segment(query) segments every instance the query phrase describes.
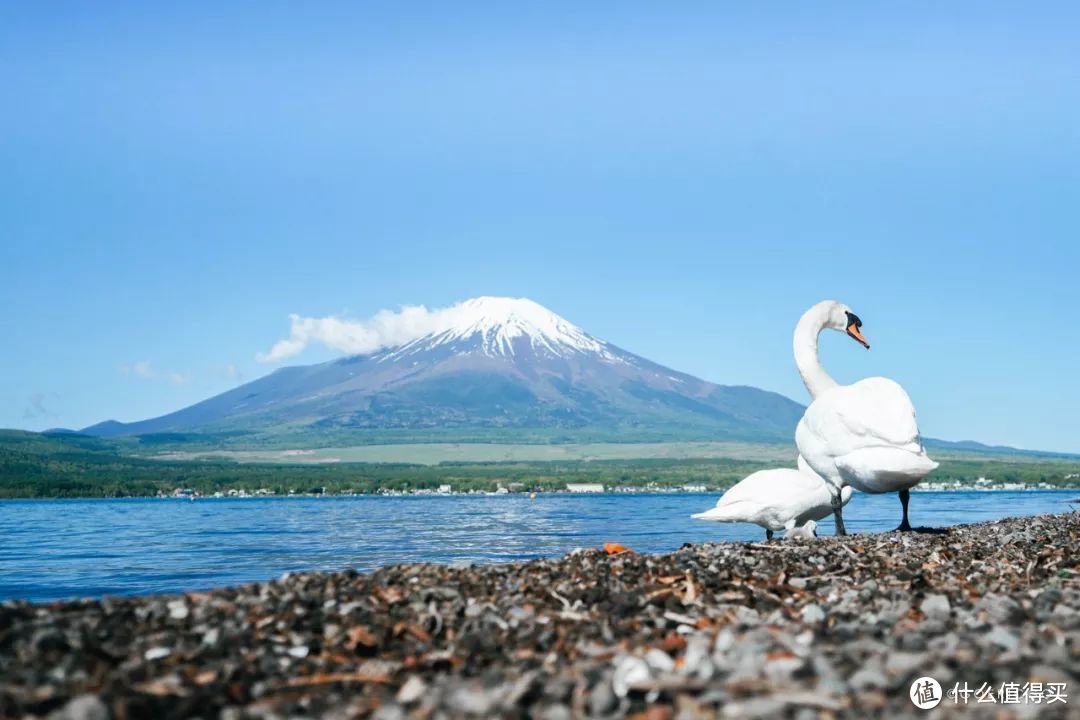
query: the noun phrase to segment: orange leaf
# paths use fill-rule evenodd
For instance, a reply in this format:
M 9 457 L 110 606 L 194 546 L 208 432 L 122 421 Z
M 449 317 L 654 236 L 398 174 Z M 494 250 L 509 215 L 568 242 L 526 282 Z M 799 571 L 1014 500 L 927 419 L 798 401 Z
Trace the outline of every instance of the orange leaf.
M 633 553 L 632 550 L 618 543 L 605 543 L 603 547 L 604 552 L 610 555 L 628 553 Z
M 356 650 L 361 647 L 366 648 L 377 648 L 379 644 L 378 638 L 366 627 L 362 625 L 357 625 L 347 631 L 347 635 L 350 649 Z

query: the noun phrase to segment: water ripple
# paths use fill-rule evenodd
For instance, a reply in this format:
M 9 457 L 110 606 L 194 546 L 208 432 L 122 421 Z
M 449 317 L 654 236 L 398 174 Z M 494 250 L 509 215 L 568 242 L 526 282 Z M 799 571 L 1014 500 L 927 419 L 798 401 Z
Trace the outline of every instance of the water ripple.
M 67 597 L 187 591 L 273 578 L 287 571 L 354 569 L 367 570 L 390 563 L 431 561 L 444 563 L 510 561 L 559 555 L 576 548 L 617 540 L 644 552 L 671 551 L 688 542 L 761 539 L 764 533 L 754 526 L 703 523 L 687 517 L 715 504 L 716 494 L 574 496 L 546 494 L 533 501 L 524 496 L 202 499 L 196 502 L 145 499 L 0 502 L 0 599 L 16 597 L 41 601 Z M 911 509 L 913 523 L 940 526 L 1012 516 L 1069 511 L 1075 491 L 920 493 L 913 494 Z M 852 532 L 877 532 L 897 526 L 900 508 L 895 496 L 857 495 L 844 513 Z M 820 531 L 832 534 L 832 521 L 824 521 Z

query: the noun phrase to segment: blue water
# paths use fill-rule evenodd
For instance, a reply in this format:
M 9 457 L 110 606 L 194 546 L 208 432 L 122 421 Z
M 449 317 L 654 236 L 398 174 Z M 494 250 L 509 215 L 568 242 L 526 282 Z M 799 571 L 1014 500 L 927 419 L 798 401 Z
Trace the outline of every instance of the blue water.
M 56 599 L 72 597 L 190 591 L 277 577 L 286 571 L 368 569 L 396 562 L 494 562 L 560 555 L 572 549 L 616 540 L 641 552 L 670 551 L 687 542 L 763 539 L 763 531 L 755 526 L 707 523 L 687 517 L 715 505 L 716 494 L 541 495 L 535 501 L 523 496 L 374 497 L 165 500 L 153 499 L 33 501 L 0 501 L 0 598 Z M 993 492 L 917 492 L 911 498 L 912 523 L 933 526 L 1072 510 L 1077 491 Z M 896 527 L 901 507 L 895 495 L 857 495 L 844 511 L 849 532 L 876 532 Z M 833 534 L 831 520 L 818 527 L 822 534 Z

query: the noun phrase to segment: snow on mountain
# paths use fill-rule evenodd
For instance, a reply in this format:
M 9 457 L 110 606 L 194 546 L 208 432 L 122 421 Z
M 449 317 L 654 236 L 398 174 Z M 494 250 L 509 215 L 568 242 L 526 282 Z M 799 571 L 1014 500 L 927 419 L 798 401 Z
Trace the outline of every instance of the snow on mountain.
M 530 299 L 485 296 L 467 300 L 456 307 L 447 326 L 403 345 L 377 353 L 374 357 L 380 362 L 391 361 L 419 352 L 428 351 L 440 345 L 463 346 L 475 339 L 481 353 L 491 357 L 514 357 L 515 347 L 525 340 L 533 353 L 545 353 L 553 357 L 563 357 L 579 353 L 594 353 L 609 362 L 618 362 L 619 358 L 609 350 L 607 344 L 591 336 L 577 326 Z

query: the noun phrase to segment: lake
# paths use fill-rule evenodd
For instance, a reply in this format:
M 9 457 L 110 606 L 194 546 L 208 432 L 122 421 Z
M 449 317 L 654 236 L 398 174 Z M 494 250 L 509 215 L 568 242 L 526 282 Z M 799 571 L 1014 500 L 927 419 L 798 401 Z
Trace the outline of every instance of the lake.
M 40 601 L 70 597 L 181 592 L 270 579 L 289 571 L 368 569 L 397 562 L 498 562 L 560 555 L 574 548 L 616 541 L 642 552 L 671 551 L 688 542 L 763 539 L 763 531 L 752 525 L 697 522 L 687 516 L 713 506 L 719 494 L 628 494 L 594 495 L 542 494 L 532 501 L 524 495 L 228 499 L 0 500 L 0 599 L 25 598 Z M 912 495 L 911 516 L 914 525 L 938 526 L 1071 510 L 1078 491 L 917 492 Z M 878 532 L 896 527 L 901 507 L 895 495 L 856 495 L 844 512 L 849 532 Z M 831 519 L 818 526 L 821 534 L 833 534 Z

